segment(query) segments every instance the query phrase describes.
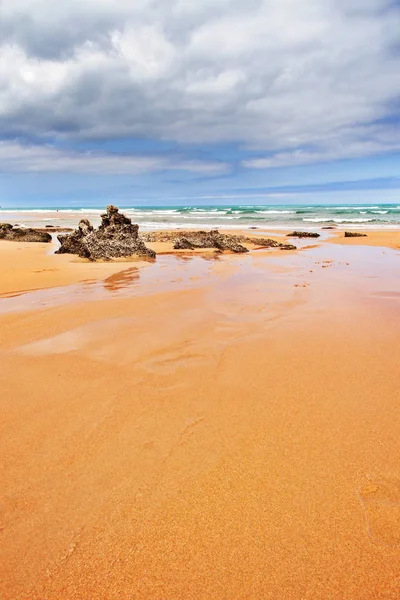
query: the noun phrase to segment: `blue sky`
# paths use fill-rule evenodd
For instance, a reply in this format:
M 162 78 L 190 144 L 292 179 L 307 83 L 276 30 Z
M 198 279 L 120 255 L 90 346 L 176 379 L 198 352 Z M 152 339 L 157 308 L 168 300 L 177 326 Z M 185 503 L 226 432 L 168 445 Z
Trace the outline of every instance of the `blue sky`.
M 333 203 L 400 202 L 400 2 L 389 0 L 174 0 L 167 3 L 158 0 L 96 0 L 67 1 L 61 5 L 50 0 L 5 0 L 2 7 L 0 119 L 0 203 L 2 207 L 47 206 L 102 206 L 111 201 L 122 206 L 174 204 Z

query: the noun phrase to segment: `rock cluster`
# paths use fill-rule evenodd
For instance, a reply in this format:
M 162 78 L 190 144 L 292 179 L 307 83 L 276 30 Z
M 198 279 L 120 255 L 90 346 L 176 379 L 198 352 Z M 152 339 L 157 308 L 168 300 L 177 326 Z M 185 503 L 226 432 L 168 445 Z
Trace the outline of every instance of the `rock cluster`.
M 11 224 L 7 223 L 0 223 L 0 239 L 8 241 L 31 242 L 36 242 L 47 243 L 51 242 L 51 235 L 48 233 L 40 230 L 28 228 L 21 228 L 15 227 Z
M 270 247 L 280 248 L 282 250 L 295 250 L 297 247 L 291 244 L 281 243 L 271 239 L 267 238 L 244 237 L 240 238 L 243 242 L 252 244 L 256 246 L 261 248 Z
M 267 238 L 259 238 L 228 234 L 223 234 L 216 230 L 210 231 L 186 231 L 150 232 L 142 235 L 142 240 L 149 242 L 169 242 L 174 244 L 174 249 L 179 249 L 214 248 L 219 251 L 226 250 L 237 253 L 244 253 L 249 251 L 243 244 L 249 244 L 260 247 L 274 247 L 291 250 L 297 248 L 290 244 L 283 244 Z
M 359 233 L 355 232 L 351 232 L 345 231 L 344 236 L 345 237 L 367 237 L 367 234 Z
M 107 207 L 107 212 L 101 216 L 102 222 L 98 229 L 94 229 L 88 220 L 84 219 L 80 221 L 77 230 L 70 234 L 57 236 L 61 246 L 56 253 L 60 254 L 67 253 L 91 260 L 110 260 L 114 258 L 127 257 L 134 255 L 150 258 L 155 258 L 155 252 L 145 246 L 143 241 L 138 234 L 139 226 L 132 223 L 130 219 L 121 213 L 117 207 L 111 205 Z
M 309 232 L 295 231 L 290 234 L 286 234 L 289 236 L 287 237 L 309 238 L 317 238 L 321 235 L 315 232 Z
M 197 232 L 183 236 L 179 236 L 175 241 L 174 245 L 174 249 L 184 249 L 207 248 L 214 248 L 220 251 L 227 250 L 236 253 L 245 253 L 249 250 L 244 246 L 233 236 L 222 234 L 217 230 L 212 230 L 208 232 Z
M 66 227 L 49 225 L 45 225 L 45 228 L 37 228 L 37 231 L 42 231 L 55 233 L 59 233 L 72 232 L 74 228 Z

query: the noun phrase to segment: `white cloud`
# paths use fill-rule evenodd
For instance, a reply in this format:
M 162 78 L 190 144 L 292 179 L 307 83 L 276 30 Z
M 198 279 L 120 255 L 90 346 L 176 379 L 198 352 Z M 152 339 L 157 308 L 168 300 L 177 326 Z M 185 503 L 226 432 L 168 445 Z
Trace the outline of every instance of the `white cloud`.
M 162 32 L 156 27 L 136 27 L 130 26 L 121 31 L 117 30 L 111 33 L 111 43 L 117 55 L 116 60 L 120 60 L 129 65 L 130 74 L 133 79 L 142 77 L 155 78 L 161 77 L 169 68 L 174 59 L 175 49 L 173 45 L 166 39 Z
M 287 151 L 272 153 L 267 156 L 262 156 L 242 161 L 244 167 L 255 169 L 267 169 L 277 167 L 301 165 L 364 157 L 393 152 L 399 150 L 400 128 L 394 125 L 388 128 L 376 125 L 375 126 L 359 127 L 356 133 L 350 128 L 342 130 L 340 135 L 328 137 L 317 146 L 307 149 L 295 148 Z
M 399 112 L 400 84 L 400 54 L 399 50 L 400 10 L 398 3 L 382 0 L 174 0 L 165 3 L 160 0 L 71 0 L 61 3 L 44 0 L 3 0 L 1 62 L 0 125 L 7 135 L 16 137 L 45 136 L 73 139 L 116 138 L 134 136 L 187 143 L 225 143 L 231 141 L 273 155 L 243 162 L 245 166 L 256 167 L 302 163 L 332 157 L 360 156 L 400 148 L 400 137 L 388 144 L 374 139 L 374 122 L 381 121 L 382 138 L 389 136 L 392 126 L 388 118 Z
M 135 156 L 119 154 L 68 151 L 59 149 L 49 145 L 35 146 L 22 145 L 16 142 L 8 142 L 2 141 L 0 145 L 0 172 L 39 172 L 113 174 L 137 174 L 149 172 L 168 170 L 179 170 L 208 175 L 220 174 L 226 172 L 228 166 L 222 163 L 202 161 L 186 160 L 172 156 L 168 158 L 156 156 Z

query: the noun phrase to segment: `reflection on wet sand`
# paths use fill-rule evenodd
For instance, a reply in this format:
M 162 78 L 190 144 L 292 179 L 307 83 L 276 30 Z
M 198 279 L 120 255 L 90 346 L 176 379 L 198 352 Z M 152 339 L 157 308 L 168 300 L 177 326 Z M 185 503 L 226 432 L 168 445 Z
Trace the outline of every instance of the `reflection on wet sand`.
M 139 283 L 140 277 L 140 273 L 139 268 L 135 267 L 130 268 L 114 274 L 106 278 L 103 283 L 104 287 L 107 291 L 114 292 L 130 287 L 132 285 Z

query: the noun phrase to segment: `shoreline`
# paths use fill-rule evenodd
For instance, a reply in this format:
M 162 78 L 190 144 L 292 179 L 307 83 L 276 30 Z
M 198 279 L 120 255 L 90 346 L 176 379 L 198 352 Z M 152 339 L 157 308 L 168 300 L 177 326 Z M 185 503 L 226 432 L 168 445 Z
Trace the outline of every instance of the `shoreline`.
M 400 207 L 397 202 L 387 204 L 352 204 L 296 205 L 292 204 L 282 205 L 242 205 L 232 204 L 205 206 L 141 206 L 121 207 L 122 211 L 127 213 L 134 223 L 138 223 L 142 231 L 162 230 L 166 228 L 175 229 L 227 229 L 231 228 L 238 230 L 249 228 L 253 226 L 276 230 L 307 229 L 313 232 L 324 226 L 332 226 L 354 230 L 360 228 L 366 231 L 377 228 L 390 229 L 391 226 L 400 231 Z M 95 227 L 100 223 L 100 216 L 106 207 L 98 208 L 70 207 L 58 209 L 46 208 L 28 210 L 4 208 L 0 212 L 0 220 L 10 220 L 23 226 L 34 227 L 49 225 L 75 227 L 81 218 L 89 219 Z

